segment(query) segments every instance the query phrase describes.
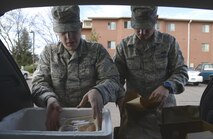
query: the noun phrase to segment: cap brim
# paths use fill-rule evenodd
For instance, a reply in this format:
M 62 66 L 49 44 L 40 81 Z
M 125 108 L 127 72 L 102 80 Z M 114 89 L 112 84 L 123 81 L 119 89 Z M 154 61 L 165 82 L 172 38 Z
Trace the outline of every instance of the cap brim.
M 54 25 L 53 26 L 53 30 L 58 33 L 65 32 L 74 31 L 78 31 L 81 27 L 81 23 L 74 23 L 64 24 L 58 23 Z
M 146 21 L 132 20 L 131 19 L 131 24 L 132 28 L 148 29 L 154 28 L 155 24 L 155 22 L 147 20 Z

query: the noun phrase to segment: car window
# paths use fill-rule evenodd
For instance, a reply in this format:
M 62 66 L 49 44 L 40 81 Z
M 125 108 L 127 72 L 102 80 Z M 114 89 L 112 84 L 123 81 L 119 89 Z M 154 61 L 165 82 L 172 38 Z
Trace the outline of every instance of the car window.
M 204 66 L 204 70 L 213 70 L 213 64 L 208 64 Z
M 201 71 L 202 65 L 198 65 L 195 69 L 199 71 Z
M 39 56 L 45 46 L 49 44 L 54 44 L 58 42 L 58 38 L 52 29 L 53 20 L 51 17 L 51 7 L 38 7 L 36 8 L 26 8 L 13 10 L 6 13 L 0 19 L 0 36 L 1 40 L 4 44 L 17 63 L 20 69 L 22 66 L 24 71 L 28 71 L 27 80 L 28 85 L 31 86 L 32 75 L 36 68 L 39 58 Z M 211 37 L 213 32 L 211 26 L 213 26 L 212 10 L 193 9 L 168 7 L 159 7 L 158 11 L 159 17 L 155 27 L 157 31 L 164 32 L 175 36 L 183 53 L 186 65 L 197 70 L 201 71 L 202 67 L 201 63 L 207 62 L 212 63 L 211 58 L 211 48 L 212 44 L 207 42 L 211 42 Z M 116 47 L 122 39 L 134 33 L 133 29 L 131 27 L 130 6 L 112 5 L 81 5 L 81 20 L 83 24 L 82 33 L 82 37 L 88 41 L 93 41 L 101 43 L 113 58 Z M 203 91 L 207 85 L 201 81 L 198 86 L 186 86 L 185 92 L 179 95 L 176 95 L 177 101 L 177 105 L 198 105 Z M 196 94 L 192 101 L 192 92 Z M 213 66 L 211 65 L 204 68 L 213 68 Z M 192 81 L 194 81 L 195 77 L 192 77 Z M 189 92 L 191 93 L 184 93 Z

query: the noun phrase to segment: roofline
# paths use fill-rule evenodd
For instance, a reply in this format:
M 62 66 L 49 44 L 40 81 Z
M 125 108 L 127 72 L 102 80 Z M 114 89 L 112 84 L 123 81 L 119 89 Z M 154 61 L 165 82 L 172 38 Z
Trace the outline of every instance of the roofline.
M 163 20 L 176 21 L 185 21 L 190 22 L 188 21 L 195 22 L 213 22 L 213 20 L 209 20 L 195 19 L 182 19 L 168 18 L 158 18 L 159 20 Z
M 93 28 L 91 27 L 82 27 L 82 29 L 87 30 L 91 30 Z
M 84 19 L 81 21 L 92 21 L 92 19 Z
M 131 17 L 86 17 L 89 19 L 122 19 L 126 18 L 129 19 Z
M 209 20 L 195 19 L 182 19 L 168 18 L 161 17 L 157 18 L 160 20 L 164 20 L 177 21 L 189 21 L 187 22 L 191 21 L 194 22 L 192 21 L 199 22 L 213 22 L 213 20 Z M 132 17 L 89 17 L 87 18 L 91 20 L 96 19 L 104 20 L 107 19 L 129 19 Z

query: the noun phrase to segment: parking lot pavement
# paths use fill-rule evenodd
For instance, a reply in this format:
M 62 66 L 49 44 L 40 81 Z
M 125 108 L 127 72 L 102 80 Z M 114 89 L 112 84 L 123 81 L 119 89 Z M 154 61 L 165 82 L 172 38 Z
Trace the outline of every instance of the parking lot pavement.
M 199 105 L 201 97 L 204 91 L 207 86 L 207 84 L 199 84 L 199 86 L 194 86 L 190 85 L 192 86 L 189 85 L 185 86 L 185 91 L 183 93 L 176 95 L 175 95 L 177 102 L 177 104 L 178 106 L 183 105 Z
M 177 102 L 177 104 L 178 106 L 183 105 L 199 105 L 201 96 L 205 89 L 207 85 L 205 84 L 199 84 L 199 86 L 195 86 L 189 85 L 185 86 L 185 91 L 183 93 L 176 95 L 175 95 Z M 110 110 L 111 118 L 113 127 L 119 126 L 120 122 L 120 114 L 118 108 L 115 104 L 116 103 L 109 103 L 104 107 Z M 30 88 L 31 86 L 31 81 L 32 80 L 28 79 L 27 82 L 29 86 Z

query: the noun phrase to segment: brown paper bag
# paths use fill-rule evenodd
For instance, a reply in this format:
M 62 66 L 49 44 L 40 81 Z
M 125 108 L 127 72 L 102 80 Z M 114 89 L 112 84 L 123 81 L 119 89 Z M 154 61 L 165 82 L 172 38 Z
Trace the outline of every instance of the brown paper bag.
M 149 114 L 152 114 L 152 110 L 155 111 L 156 106 L 158 106 L 159 105 L 152 102 L 154 101 L 146 99 L 140 96 L 137 92 L 138 91 L 132 91 L 134 92 L 127 93 L 127 94 L 124 99 L 122 106 L 120 108 L 121 119 L 120 124 L 120 128 L 115 128 L 115 139 L 125 139 L 130 138 L 134 139 L 141 138 L 142 136 L 140 130 L 143 130 L 140 125 L 141 117 L 145 117 L 145 119 L 147 118 Z M 154 117 L 153 123 L 154 123 L 156 119 Z M 161 131 L 158 129 L 157 129 L 157 130 Z M 160 135 L 155 135 L 158 136 Z

